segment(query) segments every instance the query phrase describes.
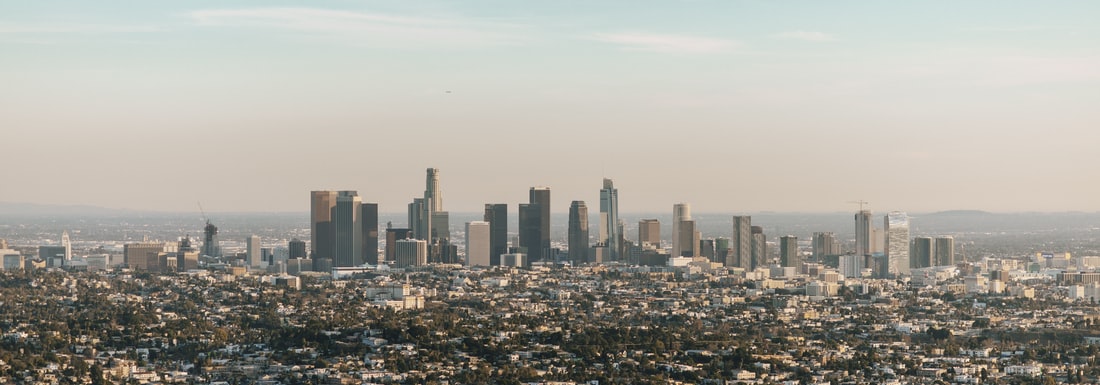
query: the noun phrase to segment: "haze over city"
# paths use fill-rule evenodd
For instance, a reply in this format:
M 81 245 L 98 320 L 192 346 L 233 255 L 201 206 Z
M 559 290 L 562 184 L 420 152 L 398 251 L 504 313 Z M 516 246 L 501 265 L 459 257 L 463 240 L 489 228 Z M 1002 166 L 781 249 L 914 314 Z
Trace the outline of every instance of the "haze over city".
M 250 2 L 64 2 L 0 3 L 0 121 L 6 158 L 21 160 L 6 169 L 0 202 L 88 205 L 139 210 L 193 211 L 198 200 L 211 212 L 307 211 L 309 190 L 356 190 L 383 212 L 403 212 L 411 197 L 423 193 L 424 168 L 440 168 L 444 203 L 452 212 L 479 212 L 486 202 L 523 203 L 529 186 L 551 186 L 555 213 L 563 213 L 571 200 L 595 201 L 603 177 L 613 178 L 621 193 L 621 212 L 668 212 L 674 202 L 690 202 L 697 212 L 850 212 L 853 200 L 866 199 L 876 212 L 969 209 L 1000 211 L 1100 211 L 1096 152 L 1100 71 L 1100 5 L 1093 2 L 1026 3 L 945 1 L 912 3 L 704 1 L 660 2 L 312 2 L 302 7 L 266 6 Z

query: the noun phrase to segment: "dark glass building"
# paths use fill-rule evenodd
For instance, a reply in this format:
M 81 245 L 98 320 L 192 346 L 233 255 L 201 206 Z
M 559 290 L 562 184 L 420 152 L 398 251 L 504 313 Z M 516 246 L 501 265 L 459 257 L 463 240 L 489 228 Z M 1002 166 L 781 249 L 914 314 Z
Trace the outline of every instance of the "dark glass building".
M 500 256 L 507 253 L 507 204 L 485 204 L 484 220 L 490 224 L 490 266 L 500 266 Z

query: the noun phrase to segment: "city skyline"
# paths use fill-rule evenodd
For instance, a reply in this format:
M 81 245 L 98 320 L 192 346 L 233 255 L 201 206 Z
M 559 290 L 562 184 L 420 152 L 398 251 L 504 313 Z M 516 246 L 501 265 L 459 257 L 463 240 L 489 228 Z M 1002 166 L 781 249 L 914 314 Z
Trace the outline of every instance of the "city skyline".
M 299 7 L 271 7 L 236 1 L 209 3 L 60 2 L 0 3 L 0 83 L 0 126 L 4 126 L 7 158 L 25 160 L 5 172 L 6 180 L 34 182 L 0 190 L 0 202 L 85 205 L 136 210 L 191 212 L 199 201 L 211 212 L 308 211 L 300 196 L 314 190 L 353 190 L 385 212 L 397 211 L 422 189 L 424 167 L 439 167 L 446 172 L 448 212 L 478 212 L 486 202 L 520 204 L 527 186 L 552 186 L 558 213 L 575 199 L 598 203 L 597 181 L 610 177 L 624 194 L 619 213 L 664 212 L 672 202 L 692 202 L 699 212 L 850 212 L 849 200 L 866 199 L 875 211 L 929 212 L 962 209 L 1008 212 L 1100 211 L 1100 184 L 1091 165 L 1099 164 L 1096 99 L 1100 73 L 1100 3 L 1073 1 L 1050 5 L 995 2 L 858 3 L 702 1 L 648 4 L 560 2 L 540 4 L 489 1 L 468 3 L 314 2 Z

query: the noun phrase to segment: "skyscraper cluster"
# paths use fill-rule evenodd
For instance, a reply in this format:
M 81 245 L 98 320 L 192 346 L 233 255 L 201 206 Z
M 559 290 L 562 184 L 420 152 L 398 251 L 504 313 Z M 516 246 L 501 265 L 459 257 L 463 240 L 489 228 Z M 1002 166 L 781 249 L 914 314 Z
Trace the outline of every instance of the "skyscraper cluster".
M 442 190 L 440 186 L 440 171 L 435 168 L 427 168 L 426 173 L 425 191 L 422 198 L 414 198 L 413 202 L 409 204 L 408 215 L 408 221 L 411 238 L 425 241 L 428 262 L 452 263 L 457 262 L 457 249 L 450 241 L 449 213 L 443 210 L 442 199 Z
M 311 191 L 311 257 L 314 270 L 326 271 L 334 267 L 352 267 L 377 262 L 378 227 L 377 222 L 377 204 L 370 203 L 364 204 L 356 191 Z

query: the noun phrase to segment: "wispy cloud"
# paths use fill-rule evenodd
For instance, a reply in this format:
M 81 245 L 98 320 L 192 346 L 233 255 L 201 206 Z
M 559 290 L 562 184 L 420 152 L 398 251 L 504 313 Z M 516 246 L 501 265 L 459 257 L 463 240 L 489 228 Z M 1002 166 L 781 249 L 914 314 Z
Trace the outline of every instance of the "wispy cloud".
M 1019 26 L 977 26 L 962 28 L 962 31 L 999 33 L 1006 32 L 1025 32 L 1048 31 L 1054 31 L 1056 30 L 1071 31 L 1075 28 L 1060 26 L 1038 25 L 1021 25 Z
M 644 51 L 662 53 L 687 54 L 709 54 L 725 52 L 737 47 L 739 43 L 732 40 L 695 36 L 626 32 L 624 33 L 607 33 L 595 34 L 587 37 L 591 40 L 618 45 L 624 50 L 635 51 Z
M 82 34 L 135 33 L 156 32 L 165 31 L 161 27 L 149 25 L 125 25 L 103 24 L 68 23 L 0 23 L 0 34 L 68 34 L 77 33 Z
M 814 42 L 828 42 L 837 40 L 834 36 L 821 32 L 796 30 L 798 31 L 791 31 L 783 32 L 772 35 L 772 37 L 781 39 L 798 40 Z
M 520 39 L 516 32 L 521 27 L 514 24 L 490 22 L 466 18 L 448 17 L 444 18 L 424 17 L 412 17 L 379 13 L 313 8 L 247 8 L 243 9 L 214 9 L 193 11 L 187 14 L 197 25 L 208 26 L 266 28 L 295 31 L 357 44 L 372 45 L 429 45 L 433 46 L 474 45 L 481 46 L 519 43 Z

